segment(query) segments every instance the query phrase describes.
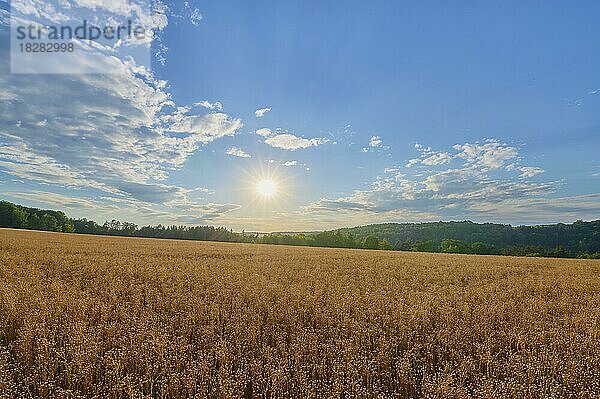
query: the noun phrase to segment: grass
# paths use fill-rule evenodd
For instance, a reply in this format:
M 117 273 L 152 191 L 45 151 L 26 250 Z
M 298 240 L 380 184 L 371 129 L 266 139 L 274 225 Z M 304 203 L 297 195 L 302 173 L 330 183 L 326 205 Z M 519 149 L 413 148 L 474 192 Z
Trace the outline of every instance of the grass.
M 595 398 L 600 397 L 600 261 L 568 260 L 308 248 L 87 236 L 0 229 L 0 397 L 158 397 L 301 397 L 556 398 L 560 397 Z

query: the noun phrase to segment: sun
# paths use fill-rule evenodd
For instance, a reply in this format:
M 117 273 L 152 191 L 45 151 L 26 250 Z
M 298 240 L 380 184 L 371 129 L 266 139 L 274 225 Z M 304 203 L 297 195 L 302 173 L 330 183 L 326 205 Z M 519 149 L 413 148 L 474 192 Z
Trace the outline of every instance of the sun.
M 263 179 L 259 181 L 258 182 L 256 186 L 256 190 L 259 195 L 266 198 L 271 197 L 277 192 L 277 187 L 274 181 L 270 179 Z

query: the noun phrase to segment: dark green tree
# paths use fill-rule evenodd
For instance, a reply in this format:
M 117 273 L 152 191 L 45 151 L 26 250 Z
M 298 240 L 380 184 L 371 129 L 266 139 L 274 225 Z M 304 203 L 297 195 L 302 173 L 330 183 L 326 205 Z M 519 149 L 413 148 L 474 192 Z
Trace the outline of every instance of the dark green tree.
M 448 253 L 470 253 L 470 248 L 468 244 L 460 240 L 450 239 L 443 239 L 440 246 L 441 252 Z
M 42 216 L 41 221 L 41 227 L 43 230 L 50 231 L 60 231 L 59 225 L 57 219 L 53 216 L 47 213 L 46 213 Z
M 19 228 L 23 228 L 27 227 L 27 221 L 28 215 L 27 211 L 23 208 L 14 204 L 4 201 L 0 202 L 0 227 Z
M 369 235 L 364 238 L 363 243 L 363 248 L 368 249 L 379 249 L 379 247 L 380 241 L 378 237 L 374 235 Z

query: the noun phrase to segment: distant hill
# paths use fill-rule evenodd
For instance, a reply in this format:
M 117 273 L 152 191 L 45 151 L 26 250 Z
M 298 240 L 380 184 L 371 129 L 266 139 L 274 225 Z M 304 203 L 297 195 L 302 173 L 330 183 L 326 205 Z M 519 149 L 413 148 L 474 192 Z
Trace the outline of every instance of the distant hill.
M 390 243 L 395 249 L 440 252 L 453 252 L 451 246 L 464 246 L 455 252 L 465 252 L 465 246 L 475 253 L 502 253 L 509 254 L 514 249 L 515 254 L 522 255 L 533 254 L 543 251 L 564 251 L 570 254 L 593 253 L 600 252 L 600 220 L 589 222 L 577 221 L 572 224 L 561 224 L 515 227 L 510 225 L 489 223 L 479 224 L 468 221 L 458 222 L 441 222 L 410 224 L 401 224 L 395 223 L 379 224 L 343 229 L 338 230 L 343 233 L 349 233 L 358 238 L 374 235 Z M 526 253 L 519 252 L 518 248 L 524 249 Z

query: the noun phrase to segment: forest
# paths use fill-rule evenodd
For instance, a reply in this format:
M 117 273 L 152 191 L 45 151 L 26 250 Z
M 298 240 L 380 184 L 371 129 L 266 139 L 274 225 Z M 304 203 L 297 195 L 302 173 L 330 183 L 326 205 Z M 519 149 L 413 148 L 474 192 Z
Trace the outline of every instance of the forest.
M 107 221 L 101 225 L 92 220 L 69 218 L 64 212 L 27 207 L 0 200 L 0 227 L 73 233 L 173 239 L 283 245 L 428 252 L 570 258 L 600 258 L 600 220 L 588 222 L 579 220 L 571 224 L 560 224 L 529 226 L 516 226 L 488 223 L 480 224 L 471 222 L 395 223 L 379 224 L 311 233 L 255 233 L 237 232 L 223 227 L 205 226 L 139 226 L 133 223 L 115 220 Z

